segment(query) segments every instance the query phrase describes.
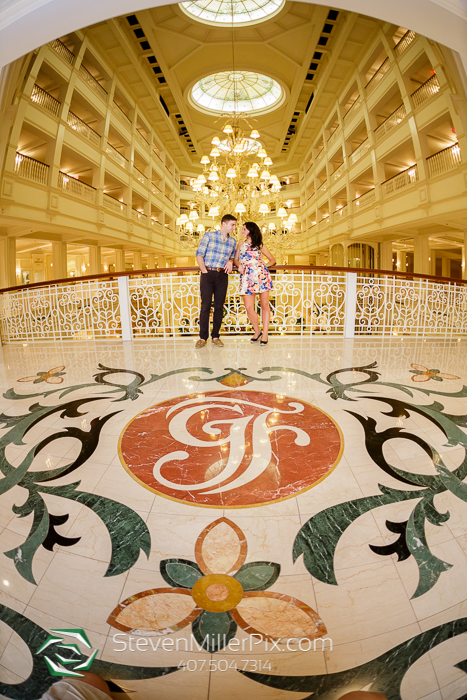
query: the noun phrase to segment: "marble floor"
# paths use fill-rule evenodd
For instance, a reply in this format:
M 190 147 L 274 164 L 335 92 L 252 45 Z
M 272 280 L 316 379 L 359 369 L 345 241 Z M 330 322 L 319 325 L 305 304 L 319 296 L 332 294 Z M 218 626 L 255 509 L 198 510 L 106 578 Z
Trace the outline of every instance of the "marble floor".
M 301 338 L 275 337 L 262 349 L 241 338 L 225 338 L 225 348 L 194 349 L 194 339 L 63 344 L 9 345 L 1 348 L 0 383 L 0 698 L 36 700 L 57 677 L 89 669 L 109 680 L 115 698 L 179 700 L 303 699 L 338 700 L 347 690 L 378 690 L 392 700 L 459 700 L 467 695 L 467 341 L 452 340 Z

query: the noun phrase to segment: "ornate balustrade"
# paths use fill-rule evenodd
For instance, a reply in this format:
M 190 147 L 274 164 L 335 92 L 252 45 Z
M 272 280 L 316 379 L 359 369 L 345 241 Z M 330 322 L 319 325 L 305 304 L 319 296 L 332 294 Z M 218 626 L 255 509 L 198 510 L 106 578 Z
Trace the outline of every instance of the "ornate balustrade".
M 389 195 L 418 182 L 418 168 L 416 164 L 404 170 L 382 183 L 383 195 Z
M 394 51 L 397 57 L 400 57 L 405 51 L 408 47 L 415 39 L 417 35 L 414 31 L 408 30 L 394 47 Z
M 62 59 L 71 65 L 73 64 L 75 56 L 59 39 L 55 39 L 48 44 L 54 51 L 60 55 Z
M 104 193 L 103 196 L 103 206 L 108 209 L 116 213 L 124 215 L 126 214 L 127 205 L 108 194 Z
M 354 213 L 358 213 L 362 209 L 371 204 L 375 202 L 375 189 L 373 188 L 354 200 L 353 201 L 353 207 Z
M 376 141 L 378 143 L 391 131 L 400 123 L 407 117 L 405 106 L 402 104 L 377 127 L 374 132 Z
M 147 185 L 147 179 L 145 175 L 134 165 L 133 166 L 134 175 L 139 182 L 144 185 Z
M 107 143 L 106 150 L 106 155 L 112 160 L 122 167 L 126 169 L 128 161 L 122 154 L 109 143 Z
M 55 98 L 46 91 L 39 86 L 36 83 L 33 87 L 31 94 L 31 101 L 38 105 L 47 111 L 57 117 L 59 114 L 61 103 Z
M 112 107 L 114 113 L 127 127 L 131 126 L 131 120 L 128 116 L 116 102 L 114 100 Z
M 423 84 L 415 91 L 411 94 L 415 107 L 419 106 L 438 93 L 440 89 L 440 85 L 436 75 L 433 75 Z
M 366 85 L 365 88 L 367 95 L 371 94 L 371 93 L 381 81 L 384 77 L 389 71 L 391 66 L 388 58 L 387 57 L 381 65 L 370 79 Z
M 79 74 L 84 81 L 89 85 L 89 87 L 105 101 L 106 101 L 108 92 L 105 89 L 92 74 L 85 66 L 81 64 L 79 68 Z
M 349 108 L 345 114 L 343 118 L 344 123 L 349 121 L 349 120 L 360 106 L 362 102 L 360 97 L 359 95 Z
M 284 334 L 301 336 L 322 335 L 352 337 L 356 335 L 386 336 L 393 335 L 446 338 L 467 336 L 467 283 L 458 280 L 358 269 L 287 266 L 278 268 L 273 272 L 274 288 L 270 296 L 272 336 Z M 169 270 L 109 274 L 37 284 L 0 290 L 0 324 L 3 343 L 48 340 L 79 340 L 117 338 L 128 340 L 135 338 L 197 336 L 199 329 L 199 275 L 196 268 L 178 268 Z M 224 335 L 250 335 L 251 329 L 238 289 L 238 279 L 235 274 L 230 276 L 222 331 Z
M 461 154 L 459 145 L 456 143 L 427 158 L 429 177 L 434 177 L 455 168 L 461 164 Z
M 47 185 L 49 166 L 33 158 L 17 152 L 15 160 L 15 172 L 19 177 L 27 179 L 40 184 Z
M 370 148 L 371 146 L 368 137 L 356 148 L 356 150 L 351 153 L 349 159 L 352 165 L 356 163 L 361 157 L 363 157 Z
M 99 147 L 101 138 L 99 134 L 83 121 L 72 112 L 70 110 L 67 117 L 67 123 L 70 127 L 72 129 L 84 138 L 90 141 L 94 146 Z
M 143 135 L 137 128 L 135 131 L 135 137 L 136 139 L 142 147 L 146 150 L 149 146 L 150 145 L 146 138 Z
M 94 204 L 96 203 L 96 190 L 95 188 L 64 172 L 59 171 L 58 180 L 58 187 L 64 192 L 79 198 L 84 201 Z
M 345 162 L 343 162 L 337 169 L 332 172 L 331 177 L 332 181 L 336 181 L 342 176 L 345 171 Z

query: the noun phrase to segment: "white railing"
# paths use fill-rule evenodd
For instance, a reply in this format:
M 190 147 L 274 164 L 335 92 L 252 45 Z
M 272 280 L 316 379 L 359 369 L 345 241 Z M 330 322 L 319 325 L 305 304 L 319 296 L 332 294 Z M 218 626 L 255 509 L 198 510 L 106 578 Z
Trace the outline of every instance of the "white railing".
M 67 123 L 70 127 L 81 136 L 91 142 L 94 146 L 99 147 L 100 145 L 100 135 L 96 132 L 88 125 L 73 113 L 69 110 L 67 118 Z
M 418 168 L 416 164 L 399 173 L 382 183 L 383 195 L 389 195 L 395 193 L 418 182 Z
M 417 35 L 414 31 L 408 30 L 394 47 L 394 51 L 397 57 L 402 55 L 410 44 L 413 42 Z
M 440 89 L 440 85 L 436 75 L 433 75 L 422 85 L 415 91 L 413 92 L 411 96 L 414 102 L 415 107 L 419 106 L 438 93 Z
M 326 180 L 318 187 L 317 192 L 318 192 L 322 193 L 327 191 L 328 187 L 327 186 L 327 180 Z
M 461 154 L 459 145 L 456 143 L 451 146 L 427 158 L 429 177 L 435 177 L 460 165 L 461 163 Z
M 349 108 L 345 114 L 343 118 L 344 122 L 348 122 L 349 120 L 360 106 L 362 102 L 360 97 L 359 95 Z
M 376 142 L 379 142 L 391 131 L 407 117 L 405 106 L 402 104 L 377 127 L 374 132 L 376 140 Z
M 59 39 L 55 39 L 48 44 L 53 50 L 61 56 L 61 58 L 71 65 L 73 64 L 75 56 Z
M 293 183 L 289 183 L 281 186 L 281 192 L 290 191 L 288 190 L 296 189 L 300 187 L 300 183 L 299 182 L 295 182 Z
M 147 179 L 145 175 L 133 164 L 133 173 L 135 177 L 141 184 L 146 185 L 147 185 Z
M 121 202 L 115 198 L 105 193 L 103 195 L 103 206 L 108 209 L 116 213 L 120 214 L 125 215 L 127 206 L 125 203 Z
M 147 218 L 146 214 L 135 209 L 132 209 L 132 217 L 134 221 L 141 222 L 142 224 L 146 224 Z
M 162 189 L 158 186 L 153 183 L 151 185 L 151 192 L 156 195 L 161 195 L 162 193 Z
M 60 109 L 61 103 L 55 98 L 39 86 L 36 83 L 33 87 L 31 94 L 31 101 L 55 116 L 58 116 Z
M 353 208 L 355 214 L 362 209 L 375 202 L 375 189 L 370 190 L 354 200 L 353 201 Z
M 18 176 L 41 184 L 46 185 L 48 178 L 49 166 L 32 158 L 17 152 L 15 160 L 15 172 Z
M 391 66 L 388 58 L 387 57 L 381 65 L 370 79 L 366 85 L 365 88 L 367 95 L 371 94 L 371 93 L 381 81 L 384 77 L 389 71 Z
M 127 164 L 128 162 L 126 158 L 115 148 L 109 143 L 107 143 L 106 150 L 106 155 L 115 162 L 123 168 L 126 169 Z
M 105 89 L 91 73 L 86 69 L 84 65 L 81 64 L 79 70 L 79 74 L 84 81 L 90 86 L 93 91 L 97 94 L 106 102 L 107 96 L 107 92 Z
M 96 203 L 96 189 L 91 186 L 86 184 L 64 172 L 59 171 L 58 184 L 59 189 L 68 194 L 75 196 L 84 201 L 94 204 Z
M 114 113 L 128 128 L 131 124 L 131 120 L 117 103 L 114 100 L 112 107 Z
M 344 217 L 348 215 L 349 211 L 349 205 L 347 204 L 335 211 L 334 216 L 334 220 L 335 222 L 339 221 L 337 217 Z
M 331 174 L 331 178 L 333 181 L 337 181 L 343 174 L 345 171 L 345 162 L 344 162 Z
M 448 338 L 467 335 L 467 285 L 451 281 L 373 271 L 318 268 L 290 269 L 284 268 L 273 273 L 273 290 L 270 295 L 271 321 L 271 335 L 323 335 L 353 337 L 357 335 L 385 336 L 402 335 Z M 78 341 L 99 338 L 137 338 L 197 336 L 199 332 L 199 274 L 192 268 L 182 269 L 165 270 L 159 274 L 142 275 L 120 274 L 117 278 L 109 275 L 102 279 L 64 281 L 0 292 L 0 320 L 3 343 L 60 340 Z M 222 334 L 247 337 L 252 330 L 238 291 L 238 277 L 231 274 L 225 303 Z
M 334 143 L 340 133 L 341 129 L 339 124 L 337 127 L 332 133 L 329 137 L 327 141 L 328 145 L 328 148 Z
M 193 192 L 191 185 L 181 184 L 180 185 L 180 190 L 183 191 L 189 192 Z
M 370 143 L 368 137 L 357 147 L 357 149 L 351 153 L 349 158 L 351 165 L 355 164 L 370 148 Z
M 136 139 L 139 143 L 145 150 L 149 147 L 149 143 L 147 140 L 141 133 L 137 128 L 135 131 L 135 135 Z

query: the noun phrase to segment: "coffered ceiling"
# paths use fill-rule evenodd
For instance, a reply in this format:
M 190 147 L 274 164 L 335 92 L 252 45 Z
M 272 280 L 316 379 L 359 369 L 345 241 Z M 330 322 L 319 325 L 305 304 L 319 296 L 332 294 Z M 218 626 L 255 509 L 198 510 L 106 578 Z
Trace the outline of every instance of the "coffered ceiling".
M 250 124 L 260 131 L 263 144 L 274 162 L 273 171 L 284 174 L 298 169 L 330 113 L 337 96 L 346 86 L 358 61 L 373 40 L 379 22 L 353 13 L 297 2 L 286 2 L 281 11 L 270 19 L 248 26 L 232 27 L 208 25 L 190 18 L 175 4 L 143 11 L 95 25 L 87 30 L 105 58 L 143 108 L 184 173 L 195 172 L 202 154 L 209 152 L 211 139 L 219 131 L 223 118 L 203 113 L 189 101 L 189 92 L 196 81 L 212 73 L 232 69 L 234 57 L 236 70 L 256 71 L 274 78 L 285 91 L 285 99 L 279 107 L 249 120 Z

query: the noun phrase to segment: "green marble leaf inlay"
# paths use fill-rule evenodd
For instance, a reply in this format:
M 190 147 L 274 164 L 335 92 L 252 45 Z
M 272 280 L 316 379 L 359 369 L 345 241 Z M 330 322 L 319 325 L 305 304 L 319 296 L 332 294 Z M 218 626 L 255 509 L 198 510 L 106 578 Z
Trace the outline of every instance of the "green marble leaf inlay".
M 203 577 L 203 573 L 197 564 L 189 560 L 178 558 L 173 558 L 160 561 L 160 572 L 163 578 L 170 586 L 191 589 L 196 582 Z
M 216 612 L 204 611 L 192 622 L 192 632 L 199 646 L 209 652 L 216 652 L 224 648 L 235 636 L 237 629 L 237 625 L 231 616 L 228 612 Z
M 241 584 L 244 591 L 261 591 L 265 590 L 273 585 L 279 577 L 281 568 L 279 564 L 271 562 L 254 562 L 243 565 L 233 577 Z

